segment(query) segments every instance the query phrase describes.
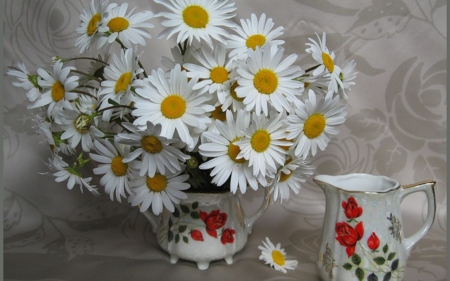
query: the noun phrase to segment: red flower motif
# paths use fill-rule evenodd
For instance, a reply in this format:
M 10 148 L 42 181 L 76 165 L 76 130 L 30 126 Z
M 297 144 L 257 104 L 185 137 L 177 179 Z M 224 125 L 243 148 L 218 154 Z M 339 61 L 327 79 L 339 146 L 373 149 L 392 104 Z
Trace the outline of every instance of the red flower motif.
M 380 245 L 380 241 L 376 234 L 373 232 L 369 238 L 368 237 L 367 243 L 368 247 L 372 250 L 376 250 Z
M 346 252 L 349 258 L 354 254 L 356 247 L 356 243 L 361 240 L 364 234 L 364 229 L 362 221 L 358 223 L 355 228 L 345 222 L 338 222 L 336 225 L 336 235 L 337 233 L 336 239 L 341 245 L 346 247 Z
M 356 218 L 362 215 L 363 211 L 362 207 L 360 206 L 358 206 L 358 204 L 354 198 L 355 197 L 349 197 L 347 202 L 343 201 L 342 202 L 342 206 L 344 209 L 344 214 L 345 214 L 347 218 L 351 219 Z
M 225 245 L 227 243 L 233 243 L 234 241 L 233 233 L 234 234 L 237 232 L 233 229 L 228 228 L 224 230 L 221 237 L 221 243 Z
M 220 213 L 220 210 L 214 210 L 207 214 L 206 212 L 200 211 L 200 217 L 202 221 L 206 224 L 206 232 L 211 236 L 215 238 L 217 238 L 217 232 L 216 230 L 224 226 L 227 220 L 227 214 L 225 213 Z
M 203 236 L 201 231 L 197 230 L 192 230 L 190 234 L 192 239 L 196 241 L 204 241 Z

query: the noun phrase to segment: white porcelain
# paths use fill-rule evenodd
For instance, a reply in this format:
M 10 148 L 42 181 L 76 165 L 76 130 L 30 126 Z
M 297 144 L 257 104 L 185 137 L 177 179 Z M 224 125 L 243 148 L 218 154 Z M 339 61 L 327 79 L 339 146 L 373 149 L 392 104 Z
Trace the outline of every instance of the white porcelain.
M 407 186 L 401 186 L 398 181 L 386 177 L 366 174 L 350 174 L 340 176 L 318 175 L 314 177 L 314 181 L 323 189 L 326 199 L 326 208 L 319 252 L 318 267 L 321 278 L 325 281 L 338 280 L 352 281 L 371 280 L 397 281 L 402 280 L 406 267 L 408 257 L 414 245 L 428 232 L 435 218 L 436 208 L 434 189 L 435 181 L 417 183 Z M 427 195 L 428 207 L 427 217 L 422 227 L 414 234 L 409 237 L 404 237 L 402 220 L 400 210 L 400 204 L 405 197 L 413 192 L 423 192 Z
M 196 262 L 199 269 L 204 270 L 208 268 L 211 261 L 223 259 L 229 264 L 233 264 L 233 255 L 242 249 L 247 242 L 247 237 L 251 232 L 253 224 L 266 210 L 270 202 L 270 192 L 266 188 L 263 201 L 260 207 L 253 215 L 246 217 L 240 203 L 239 197 L 229 192 L 221 193 L 187 193 L 189 197 L 176 206 L 176 211 L 172 213 L 166 210 L 160 215 L 156 217 L 149 211 L 143 213 L 151 223 L 159 245 L 170 254 L 170 263 L 176 263 L 179 258 Z

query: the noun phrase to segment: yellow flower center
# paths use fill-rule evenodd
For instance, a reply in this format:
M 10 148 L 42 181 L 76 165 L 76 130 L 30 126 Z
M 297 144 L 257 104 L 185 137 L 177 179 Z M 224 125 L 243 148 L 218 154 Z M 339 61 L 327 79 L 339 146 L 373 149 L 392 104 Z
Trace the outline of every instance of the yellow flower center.
M 330 55 L 326 53 L 322 53 L 322 58 L 324 66 L 325 66 L 330 73 L 332 73 L 334 70 L 334 64 L 333 60 Z
M 225 121 L 226 121 L 226 113 L 222 111 L 221 106 L 217 106 L 213 112 L 212 110 L 211 117 L 212 118 L 216 120 Z
M 210 73 L 210 78 L 214 83 L 221 84 L 228 80 L 228 71 L 223 67 L 219 66 L 214 68 L 213 68 Z
M 167 186 L 167 180 L 165 176 L 158 173 L 157 173 L 153 176 L 155 177 L 147 177 L 146 179 L 147 188 L 154 192 L 160 192 L 164 191 Z
M 109 27 L 109 31 L 113 33 L 116 32 L 120 32 L 128 28 L 129 24 L 129 21 L 126 19 L 122 17 L 117 17 L 110 20 L 107 25 Z
M 239 146 L 233 144 L 233 142 L 234 142 L 240 139 L 239 137 L 231 142 L 230 143 L 228 147 L 228 155 L 232 161 L 233 160 L 236 163 L 244 163 L 246 159 L 242 158 L 237 159 L 237 157 L 241 151 Z
M 92 119 L 86 114 L 83 113 L 79 115 L 73 122 L 75 129 L 80 133 L 84 134 L 89 132 L 89 129 L 92 124 Z
M 54 101 L 57 102 L 61 100 L 65 97 L 65 89 L 63 84 L 59 81 L 58 81 L 52 85 L 51 95 Z
M 119 156 L 117 156 L 113 158 L 111 164 L 111 169 L 114 174 L 119 177 L 126 175 L 128 168 L 128 164 L 122 162 L 123 157 Z
M 254 34 L 256 35 L 249 36 L 246 41 L 246 45 L 248 48 L 252 48 L 254 51 L 259 45 L 259 47 L 263 46 L 266 41 L 266 37 L 264 35 L 258 34 Z
M 230 93 L 233 99 L 237 101 L 241 102 L 245 99 L 243 98 L 239 98 L 237 95 L 235 89 L 240 85 L 236 82 L 235 81 L 230 90 Z
M 101 20 L 101 15 L 97 13 L 98 14 L 93 15 L 91 19 L 88 24 L 87 28 L 87 32 L 88 36 L 92 36 L 96 31 L 98 26 L 98 24 Z
M 275 263 L 280 266 L 283 266 L 285 263 L 285 258 L 282 252 L 278 250 L 273 250 L 272 253 L 272 258 L 274 262 Z
M 177 95 L 170 95 L 163 100 L 161 104 L 161 111 L 164 116 L 169 119 L 175 119 L 179 118 L 184 115 L 186 108 L 186 102 L 181 96 Z
M 265 151 L 270 145 L 271 138 L 269 133 L 266 130 L 262 129 L 258 129 L 252 136 L 250 142 L 252 147 L 256 152 L 260 153 Z
M 153 136 L 143 136 L 141 140 L 141 145 L 143 149 L 147 152 L 151 154 L 155 154 L 159 153 L 163 150 L 163 146 L 161 142 L 157 137 Z
M 310 83 L 308 82 L 304 82 L 304 87 L 305 89 L 309 87 Z
M 325 128 L 326 124 L 326 119 L 322 114 L 318 113 L 314 114 L 313 114 L 305 121 L 303 129 L 304 133 L 308 138 L 312 139 L 317 137 L 321 135 Z
M 205 28 L 207 24 L 209 21 L 209 16 L 207 12 L 203 7 L 196 5 L 192 5 L 185 8 L 182 14 L 184 22 L 189 26 L 193 28 Z
M 278 78 L 277 76 L 272 70 L 268 69 L 260 69 L 255 75 L 253 81 L 255 87 L 258 91 L 259 93 L 264 94 L 271 94 L 277 89 L 278 83 Z
M 115 87 L 115 93 L 117 94 L 123 91 L 126 91 L 131 82 L 132 77 L 132 73 L 130 72 L 126 72 L 122 74 L 117 81 Z

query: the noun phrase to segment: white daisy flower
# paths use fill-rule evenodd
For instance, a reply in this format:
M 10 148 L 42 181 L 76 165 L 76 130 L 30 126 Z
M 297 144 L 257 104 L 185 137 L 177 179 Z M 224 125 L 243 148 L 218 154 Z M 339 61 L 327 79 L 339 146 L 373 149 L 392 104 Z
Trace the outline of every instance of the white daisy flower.
M 94 42 L 101 36 L 98 32 L 98 28 L 101 23 L 103 15 L 117 5 L 116 3 L 108 5 L 109 0 L 92 0 L 90 4 L 90 10 L 83 9 L 83 12 L 80 16 L 81 22 L 80 26 L 76 29 L 76 33 L 82 35 L 75 41 L 75 46 L 80 47 L 80 53 L 83 53 L 86 49 L 90 49 Z
M 219 186 L 223 185 L 230 178 L 229 184 L 231 192 L 235 193 L 239 187 L 241 193 L 245 193 L 248 184 L 254 190 L 258 190 L 258 182 L 252 171 L 252 168 L 248 166 L 248 161 L 243 158 L 238 158 L 241 149 L 234 143 L 244 137 L 243 131 L 250 125 L 250 115 L 245 111 L 238 111 L 235 119 L 232 112 L 228 110 L 226 113 L 226 122 L 217 121 L 216 125 L 219 133 L 209 132 L 202 133 L 209 142 L 199 145 L 199 151 L 201 155 L 210 159 L 199 166 L 200 169 L 212 169 L 210 174 L 213 178 L 212 182 Z
M 109 45 L 118 39 L 126 48 L 132 48 L 134 44 L 139 44 L 143 46 L 146 46 L 145 38 L 151 39 L 151 34 L 143 28 L 153 28 L 155 25 L 145 22 L 155 16 L 150 10 L 140 12 L 133 14 L 136 7 L 127 13 L 128 3 L 123 3 L 122 5 L 112 8 L 106 16 L 102 17 L 101 26 L 98 27 L 99 32 L 105 33 L 98 40 L 97 48 L 102 48 L 108 41 Z
M 135 110 L 131 113 L 138 118 L 133 123 L 138 126 L 146 126 L 148 121 L 154 124 L 161 124 L 162 130 L 160 135 L 170 139 L 176 134 L 187 146 L 191 151 L 195 145 L 194 140 L 191 134 L 195 130 L 203 132 L 211 121 L 207 114 L 215 109 L 213 106 L 206 103 L 212 98 L 210 94 L 201 94 L 197 91 L 193 90 L 193 86 L 198 82 L 197 78 L 188 79 L 185 71 L 181 71 L 181 67 L 178 64 L 170 73 L 168 78 L 162 69 L 154 70 L 148 78 L 144 79 L 144 83 L 135 91 L 139 96 L 134 98 L 134 102 Z
M 326 73 L 326 77 L 330 78 L 328 85 L 328 91 L 338 92 L 338 87 L 343 87 L 342 83 L 339 77 L 341 70 L 339 66 L 334 63 L 335 56 L 334 52 L 329 51 L 326 45 L 326 35 L 324 31 L 321 39 L 317 33 L 316 34 L 318 38 L 318 42 L 310 38 L 308 39 L 313 43 L 306 43 L 306 45 L 310 47 L 305 50 L 305 51 L 312 54 L 312 56 L 316 61 L 319 65 L 312 73 L 315 77 L 323 73 Z
M 345 105 L 338 105 L 339 100 L 339 96 L 333 97 L 333 93 L 329 92 L 326 96 L 317 102 L 315 93 L 310 89 L 308 98 L 299 108 L 295 110 L 295 113 L 288 116 L 286 121 L 288 134 L 287 139 L 295 139 L 295 156 L 306 159 L 309 155 L 314 156 L 317 152 L 317 148 L 323 151 L 329 143 L 331 136 L 338 134 L 337 126 L 341 125 L 345 120 L 346 114 Z
M 168 57 L 162 55 L 161 64 L 169 70 L 173 69 L 177 64 L 181 65 L 182 66 L 186 63 L 191 63 L 198 64 L 198 62 L 194 57 L 192 54 L 192 51 L 194 47 L 190 46 L 186 46 L 186 49 L 184 49 L 184 54 L 178 46 L 171 48 L 172 59 Z
M 315 167 L 309 165 L 308 161 L 302 158 L 292 157 L 288 157 L 283 167 L 281 167 L 277 173 L 271 189 L 274 195 L 274 203 L 281 197 L 281 202 L 290 198 L 290 189 L 296 194 L 298 194 L 301 187 L 301 183 L 305 182 L 309 176 L 311 176 L 314 172 Z
M 218 93 L 224 91 L 224 85 L 230 80 L 230 73 L 233 69 L 233 65 L 232 61 L 227 59 L 226 50 L 226 46 L 220 43 L 215 46 L 213 51 L 210 47 L 203 44 L 202 45 L 199 51 L 193 51 L 192 56 L 197 60 L 199 64 L 186 63 L 182 65 L 187 71 L 187 76 L 190 78 L 197 77 L 201 80 L 192 88 L 195 90 L 200 90 L 201 92 Z
M 129 164 L 124 162 L 124 158 L 128 156 L 130 152 L 130 146 L 121 144 L 120 145 L 115 138 L 114 144 L 107 140 L 103 144 L 96 140 L 94 142 L 95 150 L 100 154 L 89 153 L 90 158 L 99 163 L 98 167 L 93 169 L 94 174 L 99 175 L 103 175 L 100 180 L 100 184 L 105 187 L 105 191 L 110 195 L 110 199 L 113 201 L 115 197 L 118 202 L 121 202 L 121 197 L 127 198 L 127 194 L 131 194 L 130 182 L 133 178 Z
M 233 49 L 229 54 L 229 58 L 240 59 L 247 59 L 249 49 L 256 50 L 256 47 L 261 47 L 267 44 L 272 45 L 280 45 L 284 44 L 284 40 L 276 40 L 274 39 L 284 34 L 284 28 L 280 26 L 272 30 L 274 26 L 273 20 L 270 18 L 266 19 L 266 13 L 262 13 L 258 21 L 257 15 L 251 14 L 251 19 L 240 19 L 241 26 L 237 26 L 233 29 L 238 35 L 232 34 L 227 42 L 227 48 Z
M 292 142 L 286 141 L 286 132 L 282 122 L 280 122 L 281 114 L 277 114 L 271 118 L 260 115 L 252 114 L 252 122 L 249 128 L 245 129 L 243 138 L 235 142 L 235 143 L 241 150 L 237 156 L 237 159 L 244 158 L 249 161 L 250 166 L 253 167 L 253 175 L 256 176 L 260 175 L 265 178 L 269 173 L 271 171 L 277 171 L 277 165 L 283 165 L 285 160 L 286 151 L 281 146 L 288 147 L 292 145 Z
M 50 170 L 54 171 L 53 176 L 56 176 L 55 182 L 62 182 L 67 180 L 67 189 L 72 190 L 75 184 L 78 184 L 82 193 L 83 193 L 83 185 L 90 192 L 98 197 L 100 194 L 95 187 L 95 185 L 91 185 L 90 182 L 93 179 L 90 177 L 86 178 L 82 178 L 81 174 L 73 167 L 69 167 L 67 163 L 63 161 L 62 157 L 56 154 L 54 154 L 52 159 L 49 159 L 49 163 L 46 163 Z
M 179 164 L 184 162 L 191 157 L 183 153 L 177 148 L 173 148 L 172 144 L 175 144 L 179 141 L 175 139 L 168 139 L 161 135 L 161 125 L 154 125 L 148 121 L 145 129 L 141 130 L 136 126 L 128 123 L 122 123 L 122 126 L 127 129 L 131 133 L 119 133 L 117 136 L 119 143 L 130 145 L 136 148 L 136 149 L 124 158 L 124 163 L 128 163 L 141 156 L 140 177 L 146 174 L 150 177 L 153 177 L 157 173 L 165 174 L 167 169 L 172 173 L 180 171 L 182 166 Z
M 128 201 L 133 206 L 140 205 L 140 211 L 145 212 L 151 205 L 153 214 L 158 215 L 162 212 L 164 207 L 171 212 L 175 210 L 173 205 L 179 203 L 181 199 L 186 199 L 187 195 L 183 191 L 188 189 L 191 185 L 186 182 L 190 176 L 186 174 L 179 175 L 180 173 L 164 175 L 157 173 L 152 177 L 138 178 L 133 185 L 132 189 L 134 193 L 129 196 Z
M 187 40 L 191 46 L 194 38 L 199 42 L 203 40 L 212 46 L 212 38 L 225 44 L 225 40 L 221 37 L 228 37 L 229 33 L 224 28 L 230 28 L 236 25 L 230 19 L 235 16 L 234 12 L 236 8 L 233 3 L 230 3 L 226 0 L 181 0 L 175 1 L 171 0 L 169 4 L 167 0 L 155 0 L 155 2 L 163 5 L 171 11 L 169 12 L 161 12 L 160 15 L 166 18 L 161 24 L 167 28 L 159 34 L 158 38 L 166 37 L 169 38 L 173 35 L 178 33 L 176 41 L 179 44 Z
M 235 90 L 238 97 L 242 98 L 247 110 L 256 112 L 258 115 L 262 113 L 267 116 L 269 111 L 269 104 L 279 112 L 290 110 L 290 103 L 298 104 L 298 97 L 303 89 L 303 83 L 292 79 L 302 76 L 303 72 L 298 66 L 292 66 L 298 55 L 292 54 L 282 61 L 281 60 L 285 49 L 267 44 L 262 48 L 257 47 L 255 51 L 249 49 L 249 56 L 246 62 L 239 65 L 237 71 L 241 77 L 237 80 L 239 85 Z
M 339 76 L 339 77 L 342 82 L 342 87 L 339 87 L 338 93 L 342 100 L 343 99 L 347 99 L 348 97 L 346 93 L 346 91 L 350 91 L 350 87 L 356 84 L 353 80 L 357 77 L 358 72 L 355 71 L 356 66 L 356 62 L 354 60 L 348 61 L 347 61 L 343 64 L 341 72 Z
M 237 81 L 240 75 L 237 72 L 237 68 L 235 67 L 230 73 L 230 78 L 228 82 L 223 85 L 223 91 L 217 94 L 217 98 L 222 105 L 222 111 L 225 111 L 229 109 L 235 112 L 239 110 L 245 110 L 245 104 L 243 103 L 244 99 L 237 96 L 236 89 L 239 85 Z
M 28 106 L 28 108 L 36 108 L 48 105 L 47 112 L 47 116 L 51 119 L 55 119 L 55 109 L 61 108 L 64 101 L 74 101 L 78 96 L 77 92 L 73 92 L 78 86 L 78 76 L 68 76 L 73 67 L 67 67 L 63 68 L 63 64 L 61 61 L 57 61 L 54 65 L 51 73 L 41 68 L 40 67 L 37 71 L 42 80 L 38 80 L 39 86 L 43 88 L 43 94 L 33 103 Z
M 22 88 L 27 91 L 26 95 L 29 101 L 32 102 L 36 101 L 39 97 L 41 93 L 40 87 L 38 83 L 39 75 L 31 75 L 28 71 L 24 63 L 19 62 L 17 65 L 18 69 L 11 67 L 6 73 L 11 76 L 15 76 L 20 82 L 12 82 L 13 86 Z
M 269 264 L 273 268 L 286 274 L 287 270 L 292 270 L 296 268 L 298 264 L 298 260 L 286 260 L 286 253 L 279 243 L 275 246 L 269 239 L 270 238 L 266 237 L 266 241 L 262 241 L 264 246 L 258 246 L 258 249 L 262 251 L 259 259 L 265 261 L 265 264 Z
M 102 116 L 104 121 L 109 121 L 114 112 L 119 112 L 121 118 L 125 114 L 123 109 L 116 110 L 110 109 L 104 109 L 114 106 L 107 101 L 110 99 L 120 105 L 128 105 L 131 101 L 130 95 L 132 95 L 131 88 L 136 85 L 137 74 L 138 75 L 143 72 L 143 69 L 138 66 L 138 59 L 134 54 L 132 49 L 123 50 L 123 48 L 120 53 L 120 58 L 114 53 L 112 58 L 113 62 L 109 66 L 105 67 L 104 72 L 106 80 L 101 83 L 101 89 L 98 94 L 101 99 L 101 104 L 99 109 L 102 110 Z

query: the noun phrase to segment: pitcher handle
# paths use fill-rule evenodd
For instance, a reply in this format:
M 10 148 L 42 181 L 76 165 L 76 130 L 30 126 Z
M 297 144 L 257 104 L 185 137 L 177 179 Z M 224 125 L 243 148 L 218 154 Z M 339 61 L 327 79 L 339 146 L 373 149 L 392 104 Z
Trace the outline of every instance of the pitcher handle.
M 246 217 L 244 221 L 245 223 L 246 228 L 249 234 L 251 234 L 252 230 L 252 228 L 257 219 L 266 211 L 271 201 L 271 195 L 270 188 L 268 188 L 264 187 L 264 198 L 262 203 L 258 210 L 251 216 L 250 217 Z
M 403 186 L 400 195 L 400 203 L 408 195 L 412 193 L 423 191 L 427 195 L 428 206 L 427 217 L 423 226 L 415 233 L 407 238 L 404 239 L 404 246 L 408 257 L 410 252 L 413 247 L 420 239 L 424 237 L 431 227 L 434 221 L 436 213 L 436 204 L 434 187 L 436 182 L 434 181 L 425 181 L 409 185 Z

